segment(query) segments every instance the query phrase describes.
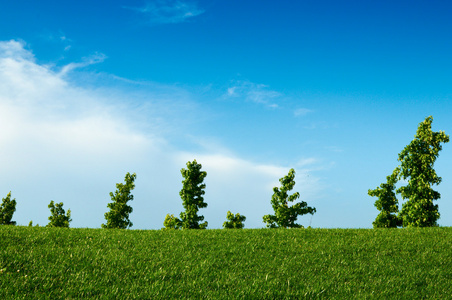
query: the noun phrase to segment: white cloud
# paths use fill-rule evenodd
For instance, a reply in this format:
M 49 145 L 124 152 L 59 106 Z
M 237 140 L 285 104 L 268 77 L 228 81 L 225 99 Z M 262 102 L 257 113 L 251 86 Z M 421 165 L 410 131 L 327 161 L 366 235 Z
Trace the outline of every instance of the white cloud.
M 5 59 L 10 59 L 23 61 L 24 60 L 29 60 L 33 61 L 34 57 L 32 53 L 24 48 L 25 44 L 24 43 L 20 41 L 10 40 L 11 41 L 4 42 L 0 42 L 0 58 Z
M 0 162 L 5 172 L 0 175 L 1 191 L 13 190 L 18 199 L 18 210 L 16 214 L 20 218 L 21 212 L 31 214 L 28 218 L 34 219 L 34 212 L 41 216 L 46 214 L 46 206 L 54 196 L 59 194 L 66 199 L 73 199 L 74 212 L 79 213 L 81 208 L 76 205 L 74 201 L 84 202 L 90 200 L 89 195 L 77 196 L 69 194 L 78 185 L 77 193 L 84 194 L 83 186 L 95 181 L 102 183 L 103 179 L 97 177 L 101 175 L 110 179 L 114 170 L 137 161 L 147 151 L 151 151 L 160 143 L 159 139 L 135 130 L 133 119 L 128 117 L 114 101 L 118 100 L 90 89 L 73 86 L 48 67 L 36 64 L 32 53 L 24 48 L 24 44 L 16 41 L 7 41 L 0 44 Z M 88 218 L 91 212 L 86 211 Z
M 210 228 L 220 228 L 228 210 L 247 215 L 246 227 L 263 227 L 262 216 L 271 212 L 270 200 L 273 186 L 279 185 L 278 179 L 287 174 L 289 168 L 270 164 L 252 162 L 235 156 L 218 142 L 198 137 L 193 138 L 201 142 L 201 152 L 187 152 L 170 143 L 167 132 L 183 137 L 191 132 L 183 119 L 185 114 L 199 120 L 197 115 L 186 112 L 191 110 L 188 92 L 166 86 L 146 85 L 117 81 L 143 90 L 119 89 L 116 83 L 114 88 L 108 86 L 84 87 L 82 83 L 74 84 L 69 80 L 72 68 L 57 72 L 46 66 L 37 64 L 31 51 L 25 49 L 24 43 L 14 41 L 0 42 L 0 164 L 2 168 L 0 175 L 0 195 L 11 191 L 18 203 L 14 219 L 20 224 L 25 225 L 31 220 L 45 226 L 49 213 L 47 206 L 51 199 L 62 203 L 73 211 L 73 227 L 99 227 L 104 220 L 106 205 L 110 200 L 108 194 L 115 189 L 115 183 L 123 181 L 126 172 L 137 172 L 137 185 L 131 218 L 135 228 L 160 228 L 166 213 L 178 214 L 182 209 L 179 193 L 181 182 L 180 170 L 187 161 L 196 159 L 208 173 L 206 180 L 206 200 L 210 206 L 200 213 L 206 216 Z M 312 176 L 305 176 L 304 164 L 299 164 L 296 188 L 309 203 L 319 188 L 318 180 Z M 136 101 L 130 101 L 131 96 L 141 98 Z
M 185 22 L 189 19 L 195 17 L 204 13 L 205 11 L 192 2 L 173 0 L 159 0 L 155 1 L 148 1 L 144 7 L 138 8 L 131 8 L 137 11 L 146 15 L 150 23 L 155 23 L 159 24 L 178 23 Z

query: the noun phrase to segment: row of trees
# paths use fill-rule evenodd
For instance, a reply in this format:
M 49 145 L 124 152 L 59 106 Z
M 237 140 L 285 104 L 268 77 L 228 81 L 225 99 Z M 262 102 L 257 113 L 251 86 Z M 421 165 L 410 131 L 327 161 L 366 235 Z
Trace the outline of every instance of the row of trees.
M 386 177 L 387 181 L 375 189 L 370 189 L 367 194 L 378 198 L 375 202 L 375 206 L 380 212 L 373 223 L 374 228 L 416 227 L 425 227 L 438 226 L 437 221 L 440 216 L 438 209 L 438 205 L 433 203 L 440 198 L 440 193 L 432 189 L 432 185 L 437 185 L 443 180 L 436 173 L 433 167 L 436 160 L 442 148 L 441 143 L 445 143 L 449 142 L 449 136 L 442 131 L 433 132 L 431 128 L 433 119 L 430 115 L 424 121 L 419 124 L 415 137 L 398 155 L 398 160 L 401 164 L 395 168 L 391 175 Z M 396 194 L 400 194 L 404 202 L 400 211 Z M 401 180 L 406 181 L 407 185 L 396 188 L 396 183 Z
M 203 216 L 198 214 L 199 209 L 207 207 L 207 203 L 204 201 L 206 172 L 201 170 L 202 166 L 195 160 L 186 164 L 187 168 L 180 169 L 183 179 L 180 194 L 185 211 L 181 212 L 178 218 L 171 214 L 167 214 L 163 224 L 165 229 L 206 229 L 208 225 Z M 267 227 L 272 228 L 282 227 L 287 228 L 297 228 L 302 226 L 296 223 L 298 216 L 309 213 L 314 214 L 317 209 L 307 206 L 306 202 L 301 201 L 290 206 L 288 205 L 300 197 L 299 192 L 289 195 L 295 184 L 295 170 L 291 169 L 288 175 L 280 179 L 281 188 L 275 187 L 271 202 L 275 215 L 264 215 L 263 220 Z M 105 215 L 106 223 L 101 225 L 102 228 L 111 228 L 124 229 L 134 226 L 129 217 L 133 210 L 128 202 L 133 200 L 132 191 L 135 187 L 136 174 L 127 173 L 125 177 L 125 183 L 117 183 L 115 193 L 110 193 L 112 202 L 107 204 L 109 210 Z M 63 203 L 56 203 L 52 201 L 48 206 L 51 212 L 48 227 L 68 227 L 71 220 L 71 211 L 64 212 Z M 16 205 L 15 199 L 11 199 L 11 192 L 3 200 L 0 209 L 0 225 L 15 225 L 15 222 L 11 221 Z M 227 219 L 223 224 L 224 229 L 239 229 L 244 228 L 245 216 L 227 211 Z M 32 227 L 32 222 L 28 225 Z
M 173 214 L 167 214 L 163 224 L 165 229 L 203 229 L 207 228 L 208 222 L 204 221 L 204 216 L 198 214 L 199 209 L 207 207 L 203 197 L 206 185 L 203 182 L 208 173 L 201 171 L 202 165 L 198 163 L 194 160 L 193 162 L 187 162 L 187 169 L 182 168 L 181 173 L 184 178 L 183 182 L 183 187 L 180 193 L 185 211 L 181 212 L 178 219 Z M 264 215 L 263 220 L 267 227 L 272 228 L 282 227 L 285 228 L 303 227 L 296 223 L 298 216 L 303 215 L 308 213 L 313 214 L 316 212 L 315 208 L 308 207 L 306 202 L 299 202 L 289 207 L 289 202 L 293 202 L 300 197 L 298 192 L 289 196 L 288 192 L 293 189 L 295 183 L 294 179 L 295 175 L 294 169 L 291 169 L 288 175 L 280 179 L 282 185 L 281 188 L 275 187 L 271 202 L 276 215 Z M 223 227 L 229 229 L 235 228 L 239 229 L 244 227 L 245 216 L 238 214 L 234 214 L 229 211 L 227 213 L 227 221 L 223 223 Z
M 368 195 L 378 197 L 374 204 L 380 212 L 373 223 L 374 228 L 409 227 L 423 227 L 436 226 L 440 215 L 437 206 L 433 201 L 440 199 L 440 194 L 431 187 L 440 183 L 442 179 L 436 173 L 433 166 L 442 148 L 441 143 L 449 143 L 449 136 L 442 131 L 433 132 L 431 128 L 433 118 L 429 116 L 419 124 L 415 137 L 399 154 L 398 159 L 400 165 L 395 168 L 391 175 L 387 176 L 387 181 L 376 188 L 368 191 Z M 165 229 L 206 229 L 209 223 L 204 220 L 204 216 L 198 215 L 199 209 L 207 207 L 207 203 L 204 201 L 206 172 L 201 170 L 202 166 L 195 160 L 186 164 L 187 168 L 180 169 L 183 179 L 180 194 L 184 209 L 177 218 L 172 214 L 167 214 L 163 224 Z M 306 214 L 314 214 L 317 209 L 308 206 L 306 202 L 302 201 L 289 205 L 297 200 L 301 195 L 297 192 L 289 195 L 295 184 L 295 172 L 292 168 L 287 175 L 280 179 L 281 187 L 274 187 L 271 202 L 275 215 L 270 214 L 263 216 L 263 221 L 268 228 L 294 228 L 303 227 L 296 223 L 299 216 Z M 115 228 L 124 229 L 134 226 L 129 217 L 133 210 L 127 203 L 133 200 L 132 191 L 135 187 L 136 174 L 126 173 L 125 182 L 116 184 L 117 190 L 110 194 L 112 202 L 107 205 L 109 211 L 105 214 L 106 224 L 102 224 L 102 228 Z M 66 214 L 61 203 L 50 202 L 49 207 L 51 211 L 48 227 L 68 227 L 71 220 L 71 213 L 69 209 Z M 0 208 L 0 225 L 15 225 L 12 216 L 15 211 L 16 201 L 11 196 L 11 191 L 2 201 Z M 238 213 L 234 215 L 228 210 L 227 221 L 223 223 L 223 228 L 243 228 L 246 217 Z M 400 212 L 396 194 L 400 194 L 405 201 Z M 396 183 L 401 180 L 406 181 L 407 185 L 396 188 Z
M 50 210 L 51 214 L 48 219 L 49 219 L 48 227 L 69 227 L 69 223 L 72 221 L 71 216 L 71 211 L 68 209 L 67 214 L 63 208 L 63 203 L 56 203 L 52 200 L 48 206 Z M 15 199 L 11 199 L 11 192 L 9 192 L 6 197 L 2 199 L 2 203 L 0 206 L 0 225 L 16 225 L 16 222 L 12 220 L 13 215 L 16 210 L 16 205 L 17 203 Z M 29 226 L 32 226 L 32 221 L 30 221 Z

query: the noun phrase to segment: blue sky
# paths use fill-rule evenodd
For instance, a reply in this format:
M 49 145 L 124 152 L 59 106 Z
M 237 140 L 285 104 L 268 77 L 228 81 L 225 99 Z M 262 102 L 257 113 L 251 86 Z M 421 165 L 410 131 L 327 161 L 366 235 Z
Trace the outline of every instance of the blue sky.
M 18 202 L 14 220 L 25 226 L 30 220 L 43 226 L 48 223 L 50 201 L 61 202 L 72 211 L 72 227 L 101 227 L 109 200 L 109 194 L 128 172 L 137 172 L 131 219 L 136 229 L 160 229 L 167 213 L 178 215 L 182 208 L 179 192 L 182 185 L 180 171 L 187 161 L 196 159 L 207 173 L 205 199 L 209 206 L 201 211 L 212 228 L 220 228 L 228 210 L 246 215 L 246 228 L 263 228 L 262 216 L 272 212 L 270 201 L 273 186 L 293 167 L 297 172 L 295 189 L 308 204 L 317 208 L 317 214 L 300 218 L 300 224 L 316 227 L 369 228 L 378 213 L 366 191 L 381 184 L 398 164 L 397 155 L 413 138 L 419 123 L 432 114 L 434 129 L 452 133 L 451 109 L 452 91 L 452 5 L 447 1 L 149 1 L 17 1 L 0 2 L 0 194 L 11 192 Z M 436 189 L 443 195 L 438 202 L 441 215 L 440 225 L 452 227 L 452 151 L 446 143 L 434 168 L 444 180 Z

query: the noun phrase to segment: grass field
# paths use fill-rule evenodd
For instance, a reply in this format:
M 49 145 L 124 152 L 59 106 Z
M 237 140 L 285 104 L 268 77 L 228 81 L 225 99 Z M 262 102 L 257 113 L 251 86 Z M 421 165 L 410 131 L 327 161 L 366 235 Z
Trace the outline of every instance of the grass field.
M 387 230 L 359 229 L 266 229 L 175 231 L 143 230 L 69 229 L 56 228 L 0 226 L 0 299 L 90 298 L 111 299 L 301 299 L 305 298 L 344 299 L 416 299 L 425 298 L 450 299 L 452 292 L 452 228 L 397 229 Z

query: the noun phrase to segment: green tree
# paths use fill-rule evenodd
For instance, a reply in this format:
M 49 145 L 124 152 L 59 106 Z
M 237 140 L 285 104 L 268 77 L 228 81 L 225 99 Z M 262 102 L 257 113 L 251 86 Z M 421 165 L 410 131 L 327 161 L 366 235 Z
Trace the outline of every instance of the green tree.
M 6 198 L 2 198 L 2 203 L 0 207 L 0 225 L 16 225 L 16 221 L 11 221 L 14 213 L 16 210 L 16 200 L 14 199 L 11 200 L 11 191 L 7 194 Z
M 396 168 L 391 176 L 387 176 L 387 182 L 382 184 L 374 190 L 369 189 L 368 194 L 371 196 L 379 197 L 378 198 L 375 203 L 375 207 L 381 212 L 379 214 L 373 223 L 373 228 L 395 228 L 402 225 L 401 221 L 397 215 L 399 210 L 398 205 L 398 201 L 396 197 L 395 189 L 397 181 L 398 176 L 400 169 Z
M 227 213 L 227 222 L 226 220 L 223 224 L 223 227 L 226 229 L 240 229 L 244 228 L 244 222 L 246 219 L 246 217 L 241 215 L 238 213 L 234 215 L 234 214 L 229 211 Z
M 51 212 L 51 214 L 48 218 L 50 222 L 48 223 L 46 227 L 64 227 L 69 228 L 69 223 L 72 221 L 71 216 L 71 212 L 69 208 L 67 211 L 67 215 L 63 207 L 63 202 L 58 203 L 54 203 L 53 199 L 48 206 Z
M 176 217 L 172 214 L 167 214 L 163 223 L 164 227 L 163 229 L 180 229 L 181 227 L 181 220 Z
M 401 194 L 402 198 L 407 200 L 402 206 L 399 216 L 403 221 L 403 227 L 424 227 L 437 226 L 437 221 L 440 216 L 438 209 L 438 205 L 432 202 L 440 198 L 440 193 L 432 189 L 432 185 L 438 185 L 442 179 L 436 173 L 433 167 L 436 160 L 442 148 L 441 143 L 445 143 L 449 142 L 449 136 L 442 131 L 436 132 L 432 132 L 431 125 L 433 120 L 432 116 L 428 116 L 424 121 L 419 124 L 415 137 L 410 144 L 406 146 L 400 154 L 398 159 L 401 163 L 400 179 L 409 180 L 407 185 L 399 188 L 397 191 Z
M 204 190 L 206 186 L 203 182 L 207 174 L 205 171 L 201 171 L 202 165 L 197 163 L 195 159 L 193 162 L 186 162 L 187 169 L 182 168 L 181 173 L 184 179 L 182 182 L 183 186 L 180 192 L 181 197 L 185 211 L 180 213 L 181 228 L 186 229 L 203 229 L 207 228 L 208 223 L 207 221 L 199 223 L 204 220 L 204 216 L 198 216 L 198 209 L 207 207 L 207 203 L 204 202 L 203 196 L 206 192 Z
M 134 182 L 136 178 L 136 174 L 131 174 L 128 172 L 125 177 L 125 184 L 121 183 L 117 183 L 116 186 L 117 189 L 114 194 L 110 191 L 110 195 L 112 202 L 106 206 L 111 210 L 104 214 L 108 224 L 101 224 L 102 228 L 112 228 L 125 229 L 134 225 L 129 219 L 129 215 L 133 210 L 131 206 L 127 205 L 127 202 L 133 200 L 133 196 L 131 192 L 135 187 Z
M 317 209 L 307 206 L 307 202 L 301 201 L 289 207 L 288 202 L 293 202 L 299 198 L 300 194 L 297 192 L 289 196 L 288 192 L 292 190 L 295 184 L 294 177 L 295 179 L 295 172 L 292 168 L 287 175 L 279 180 L 281 184 L 281 188 L 275 187 L 273 189 L 274 193 L 272 197 L 271 202 L 275 215 L 266 215 L 262 218 L 267 227 L 272 228 L 282 227 L 285 228 L 298 228 L 304 226 L 295 223 L 299 215 L 310 214 L 314 214 Z
M 436 173 L 433 167 L 436 160 L 442 148 L 441 143 L 445 143 L 449 142 L 449 136 L 442 131 L 436 132 L 432 132 L 431 125 L 433 120 L 432 116 L 428 116 L 424 121 L 419 124 L 415 137 L 399 154 L 398 159 L 401 163 L 394 171 L 392 175 L 387 177 L 387 184 L 380 184 L 380 188 L 368 191 L 368 195 L 380 197 L 374 204 L 381 212 L 373 223 L 374 227 L 395 227 L 399 226 L 408 227 L 424 227 L 437 226 L 437 221 L 440 216 L 437 205 L 432 202 L 440 198 L 440 193 L 432 189 L 432 185 L 438 185 L 442 179 Z M 406 180 L 408 184 L 397 189 L 394 194 L 395 185 L 399 179 Z M 402 205 L 401 211 L 398 211 L 398 202 L 395 194 L 400 194 L 405 201 Z M 394 214 L 398 212 L 397 216 Z

